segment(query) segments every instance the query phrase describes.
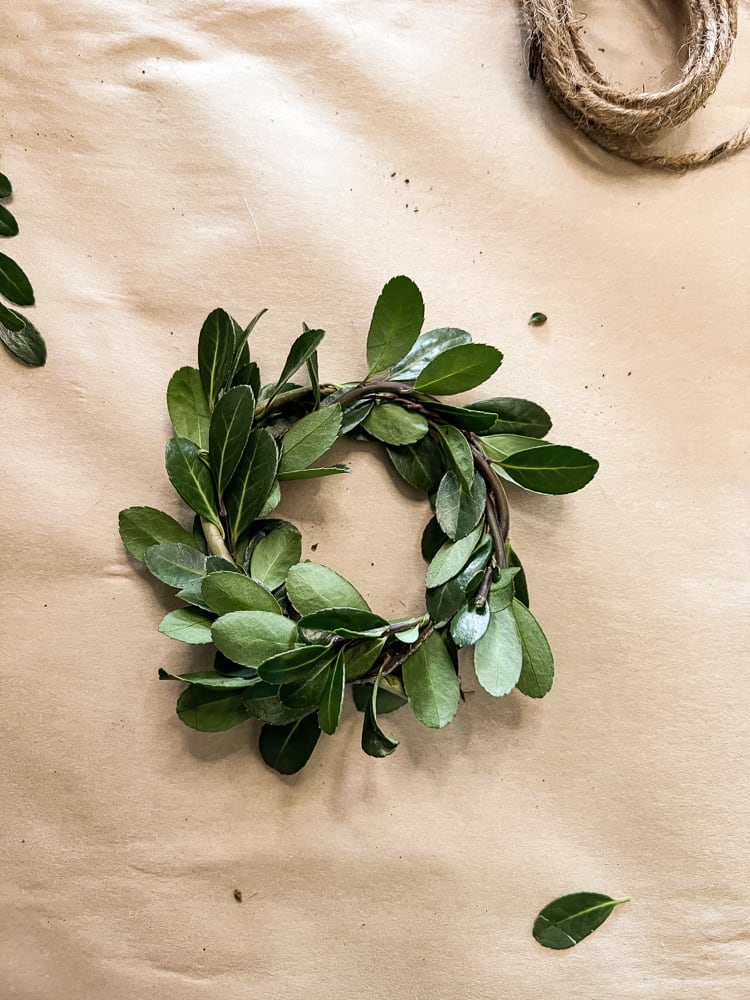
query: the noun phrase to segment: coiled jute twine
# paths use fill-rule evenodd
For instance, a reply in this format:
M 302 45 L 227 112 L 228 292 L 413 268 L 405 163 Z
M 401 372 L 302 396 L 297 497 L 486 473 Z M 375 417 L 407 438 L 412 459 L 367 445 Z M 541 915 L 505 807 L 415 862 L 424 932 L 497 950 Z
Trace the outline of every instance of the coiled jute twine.
M 662 90 L 645 92 L 619 90 L 600 74 L 580 35 L 572 0 L 521 0 L 529 38 L 529 73 L 532 79 L 541 77 L 555 102 L 580 130 L 604 150 L 639 164 L 678 171 L 704 166 L 739 151 L 750 144 L 750 127 L 744 128 L 711 150 L 674 155 L 650 153 L 647 149 L 664 131 L 683 124 L 700 108 L 714 91 L 731 55 L 737 32 L 738 0 L 682 0 L 689 18 L 686 44 L 687 57 L 679 81 Z

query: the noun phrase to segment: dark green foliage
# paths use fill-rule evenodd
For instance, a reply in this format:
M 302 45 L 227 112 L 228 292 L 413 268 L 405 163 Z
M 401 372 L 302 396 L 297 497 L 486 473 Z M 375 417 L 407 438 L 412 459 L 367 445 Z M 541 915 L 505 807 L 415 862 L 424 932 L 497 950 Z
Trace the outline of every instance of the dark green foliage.
M 30 320 L 0 302 L 0 342 L 8 352 L 18 360 L 31 367 L 39 367 L 45 365 L 47 352 L 44 339 Z M 0 253 L 0 295 L 16 306 L 33 306 L 35 301 L 34 291 L 26 274 L 17 262 L 4 253 Z M 7 207 L 0 205 L 0 238 L 11 238 L 18 234 L 19 229 L 15 216 Z M 12 196 L 12 187 L 7 177 L 0 173 L 0 199 L 5 200 Z

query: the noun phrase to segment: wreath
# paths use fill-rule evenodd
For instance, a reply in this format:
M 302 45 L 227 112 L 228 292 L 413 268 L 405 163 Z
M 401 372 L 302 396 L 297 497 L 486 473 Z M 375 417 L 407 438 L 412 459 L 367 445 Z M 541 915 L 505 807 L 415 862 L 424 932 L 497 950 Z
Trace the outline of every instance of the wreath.
M 474 343 L 463 329 L 439 328 L 421 334 L 424 312 L 421 292 L 407 276 L 389 280 L 378 299 L 367 336 L 367 376 L 342 386 L 320 382 L 317 353 L 325 332 L 303 326 L 276 381 L 264 384 L 247 342 L 264 309 L 244 329 L 222 308 L 211 312 L 200 331 L 197 367 L 181 367 L 168 382 L 167 404 L 175 435 L 166 445 L 166 470 L 172 485 L 195 515 L 191 531 L 154 507 L 132 507 L 119 513 L 120 534 L 127 550 L 186 604 L 163 617 L 158 630 L 174 640 L 215 646 L 213 669 L 179 674 L 159 669 L 159 677 L 187 684 L 177 700 L 177 714 L 184 724 L 204 732 L 223 731 L 252 719 L 262 722 L 258 747 L 267 765 L 288 775 L 306 765 L 322 733 L 333 735 L 339 724 L 347 684 L 362 715 L 361 747 L 371 757 L 388 757 L 399 744 L 381 729 L 380 717 L 408 704 L 424 726 L 442 728 L 453 719 L 462 697 L 458 650 L 472 647 L 476 680 L 491 695 L 502 698 L 514 689 L 535 699 L 546 695 L 553 681 L 553 657 L 543 632 L 530 610 L 524 569 L 509 540 L 510 521 L 505 482 L 535 493 L 560 494 L 580 489 L 593 478 L 599 464 L 585 452 L 544 440 L 552 422 L 543 407 L 524 399 L 499 397 L 453 406 L 438 398 L 474 389 L 493 375 L 503 359 L 496 347 Z M 421 537 L 421 553 L 427 562 L 425 614 L 390 621 L 373 611 L 353 585 L 325 565 L 301 560 L 301 535 L 293 524 L 273 517 L 286 481 L 348 473 L 347 465 L 315 465 L 344 434 L 380 443 L 401 478 L 428 497 L 433 514 Z M 291 381 L 306 367 L 309 385 Z

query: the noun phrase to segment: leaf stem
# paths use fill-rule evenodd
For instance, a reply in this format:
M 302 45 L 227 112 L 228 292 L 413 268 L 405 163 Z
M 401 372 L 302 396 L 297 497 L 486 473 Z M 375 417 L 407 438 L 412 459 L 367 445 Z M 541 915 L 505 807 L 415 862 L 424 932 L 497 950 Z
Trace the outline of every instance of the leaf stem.
M 226 545 L 220 528 L 216 525 L 201 517 L 201 525 L 210 553 L 234 563 L 234 558 Z

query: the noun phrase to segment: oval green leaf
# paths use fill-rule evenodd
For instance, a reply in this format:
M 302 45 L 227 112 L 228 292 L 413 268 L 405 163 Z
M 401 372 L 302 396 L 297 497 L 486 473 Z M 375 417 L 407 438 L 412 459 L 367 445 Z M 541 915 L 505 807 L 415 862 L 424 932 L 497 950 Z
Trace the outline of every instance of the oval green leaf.
M 283 584 L 290 568 L 299 562 L 302 548 L 301 535 L 298 529 L 291 524 L 274 530 L 259 541 L 252 551 L 250 566 L 251 576 L 270 590 L 274 590 Z
M 348 474 L 352 470 L 346 465 L 338 462 L 336 465 L 328 467 L 318 467 L 299 470 L 292 472 L 283 472 L 278 473 L 278 481 L 304 480 L 319 478 L 342 474 Z
M 174 674 L 160 667 L 158 673 L 160 679 L 174 680 L 202 687 L 216 689 L 247 689 L 255 683 L 254 679 L 241 676 L 226 676 L 213 671 L 198 671 L 185 674 Z
M 167 391 L 167 405 L 170 418 L 177 436 L 193 441 L 200 449 L 207 450 L 209 446 L 210 409 L 199 371 L 194 367 L 186 366 L 177 370 L 170 379 Z
M 547 412 L 537 403 L 520 398 L 506 397 L 495 397 L 468 404 L 468 408 L 494 413 L 497 419 L 488 431 L 493 434 L 514 434 L 542 438 L 548 433 L 552 426 L 552 421 Z
M 250 716 L 243 703 L 241 694 L 226 690 L 205 688 L 197 685 L 190 685 L 177 699 L 177 714 L 183 723 L 193 729 L 204 732 L 218 732 L 225 731 L 248 720 Z
M 474 473 L 472 488 L 468 494 L 463 490 L 457 476 L 450 470 L 443 476 L 437 493 L 435 511 L 438 522 L 448 537 L 454 540 L 462 538 L 474 529 L 484 512 L 486 500 L 486 486 L 483 478 L 478 472 Z
M 560 950 L 572 947 L 589 935 L 607 919 L 616 906 L 629 901 L 630 896 L 617 899 L 600 893 L 580 892 L 561 897 L 545 906 L 540 912 L 533 926 L 533 936 L 544 947 Z
M 220 392 L 229 376 L 235 352 L 236 334 L 234 321 L 225 310 L 219 308 L 212 311 L 204 322 L 199 336 L 198 353 L 198 366 L 205 393 L 212 411 L 217 402 Z
M 201 596 L 212 611 L 221 616 L 237 611 L 264 611 L 280 615 L 282 611 L 278 603 L 265 587 L 241 573 L 227 570 L 211 573 L 204 578 L 201 588 Z
M 307 615 L 327 608 L 336 607 L 358 608 L 365 611 L 370 610 L 365 600 L 353 586 L 336 572 L 323 565 L 311 562 L 303 562 L 291 567 L 287 575 L 286 584 L 287 595 L 292 604 L 300 615 Z
M 216 405 L 210 420 L 209 441 L 209 457 L 219 496 L 223 494 L 236 470 L 244 452 L 250 434 L 255 408 L 255 398 L 251 388 L 245 384 L 231 389 L 220 398 Z
M 546 441 L 528 436 L 512 434 L 493 434 L 481 438 L 482 448 L 489 459 L 494 462 L 503 462 L 509 457 L 519 452 L 539 447 L 551 447 L 551 442 Z
M 429 429 L 428 421 L 419 413 L 407 410 L 397 404 L 389 403 L 375 405 L 362 423 L 362 427 L 371 435 L 384 443 L 397 446 L 413 444 L 425 437 Z
M 10 181 L 4 173 L 0 173 L 0 198 L 3 199 L 10 197 L 12 193 L 12 186 Z
M 0 293 L 13 303 L 19 306 L 30 306 L 34 304 L 34 295 L 32 287 L 25 273 L 16 262 L 4 254 L 0 253 Z
M 524 451 L 519 451 L 498 464 L 509 479 L 526 490 L 537 493 L 555 495 L 570 493 L 580 489 L 593 479 L 599 467 L 598 461 L 579 449 L 558 445 L 551 445 L 544 447 L 537 447 Z
M 143 552 L 143 562 L 152 574 L 158 579 L 168 585 L 180 589 L 190 589 L 197 579 L 206 575 L 206 556 L 190 545 L 178 542 L 176 543 L 160 543 L 148 546 Z
M 344 648 L 345 674 L 347 684 L 365 676 L 375 664 L 385 644 L 386 639 L 365 639 L 351 644 L 347 644 Z
M 193 511 L 215 525 L 220 526 L 220 521 L 216 505 L 211 473 L 200 457 L 200 450 L 194 442 L 180 437 L 172 439 L 167 443 L 165 453 L 165 463 L 169 478 L 177 492 Z
M 490 609 L 486 604 L 481 608 L 477 608 L 474 604 L 470 603 L 459 610 L 454 616 L 451 622 L 450 634 L 457 647 L 466 647 L 475 645 L 486 633 L 490 622 Z
M 194 548 L 194 537 L 169 515 L 157 509 L 146 506 L 128 508 L 120 512 L 118 520 L 120 537 L 127 551 L 141 562 L 146 548 L 163 543 L 178 543 Z
M 45 364 L 47 355 L 46 345 L 42 336 L 33 324 L 27 319 L 0 304 L 0 341 L 7 350 L 18 360 L 31 367 L 40 367 Z
M 452 720 L 456 713 L 460 699 L 460 684 L 452 660 L 439 634 L 434 632 L 403 662 L 402 671 L 404 686 L 415 716 L 426 726 L 433 728 L 442 728 Z
M 312 674 L 316 672 L 316 666 L 321 660 L 330 656 L 331 647 L 327 645 L 317 644 L 296 647 L 271 656 L 260 664 L 258 669 L 259 675 L 266 682 L 277 685 L 286 684 L 303 681 Z
M 477 679 L 481 686 L 492 696 L 501 697 L 510 693 L 519 681 L 523 663 L 523 652 L 520 638 L 515 619 L 510 607 L 506 607 L 498 612 L 490 611 L 490 621 L 486 632 L 477 642 L 474 649 L 474 666 Z
M 479 540 L 482 530 L 481 525 L 459 540 L 445 542 L 439 549 L 432 560 L 428 568 L 425 581 L 426 587 L 431 588 L 437 587 L 445 583 L 460 572 L 466 564 Z
M 425 436 L 415 444 L 399 447 L 391 447 L 387 449 L 391 461 L 399 475 L 412 487 L 427 494 L 434 493 L 445 470 L 442 453 L 435 441 L 429 436 Z
M 320 729 L 316 714 L 312 713 L 299 721 L 283 726 L 264 725 L 260 735 L 259 748 L 264 761 L 272 768 L 282 774 L 295 774 L 306 764 L 313 752 L 320 736 Z
M 305 469 L 329 450 L 338 437 L 342 419 L 341 406 L 335 404 L 307 414 L 293 425 L 285 435 L 282 441 L 281 457 L 279 467 L 279 472 L 293 472 Z
M 332 669 L 329 674 L 318 709 L 318 719 L 321 730 L 329 735 L 333 735 L 338 727 L 342 711 L 345 687 L 345 669 L 343 653 L 339 651 Z
M 424 333 L 420 335 L 407 355 L 390 369 L 390 378 L 399 381 L 414 381 L 429 363 L 440 354 L 449 349 L 458 346 L 471 343 L 471 335 L 465 331 L 454 328 L 439 328 Z
M 214 622 L 212 632 L 214 644 L 224 655 L 234 662 L 244 666 L 257 668 L 270 657 L 290 649 L 294 646 L 297 638 L 296 624 L 284 616 L 264 611 L 239 611 L 224 615 Z
M 182 608 L 169 613 L 161 621 L 158 628 L 159 632 L 171 638 L 190 644 L 206 644 L 212 642 L 211 625 L 214 617 L 194 608 Z
M 16 220 L 12 213 L 6 208 L 0 205 L 0 237 L 12 237 L 18 234 L 18 225 Z
M 510 606 L 520 638 L 523 656 L 521 673 L 516 686 L 521 693 L 534 698 L 541 698 L 549 691 L 553 683 L 554 671 L 553 656 L 547 639 L 538 623 L 527 607 L 515 598 Z
M 245 449 L 234 476 L 227 489 L 224 498 L 230 535 L 234 545 L 244 530 L 258 517 L 263 515 L 269 499 L 274 489 L 278 457 L 277 444 L 266 429 L 257 429 L 251 432 Z
M 415 389 L 437 395 L 450 395 L 466 391 L 479 385 L 491 377 L 501 364 L 503 355 L 500 351 L 490 345 L 476 344 L 468 344 L 451 348 L 438 356 L 430 362 L 416 380 Z
M 417 340 L 424 320 L 424 305 L 421 293 L 415 283 L 406 276 L 398 276 L 390 280 L 384 287 L 375 306 L 367 338 L 367 361 L 369 374 L 385 371 L 405 357 Z

